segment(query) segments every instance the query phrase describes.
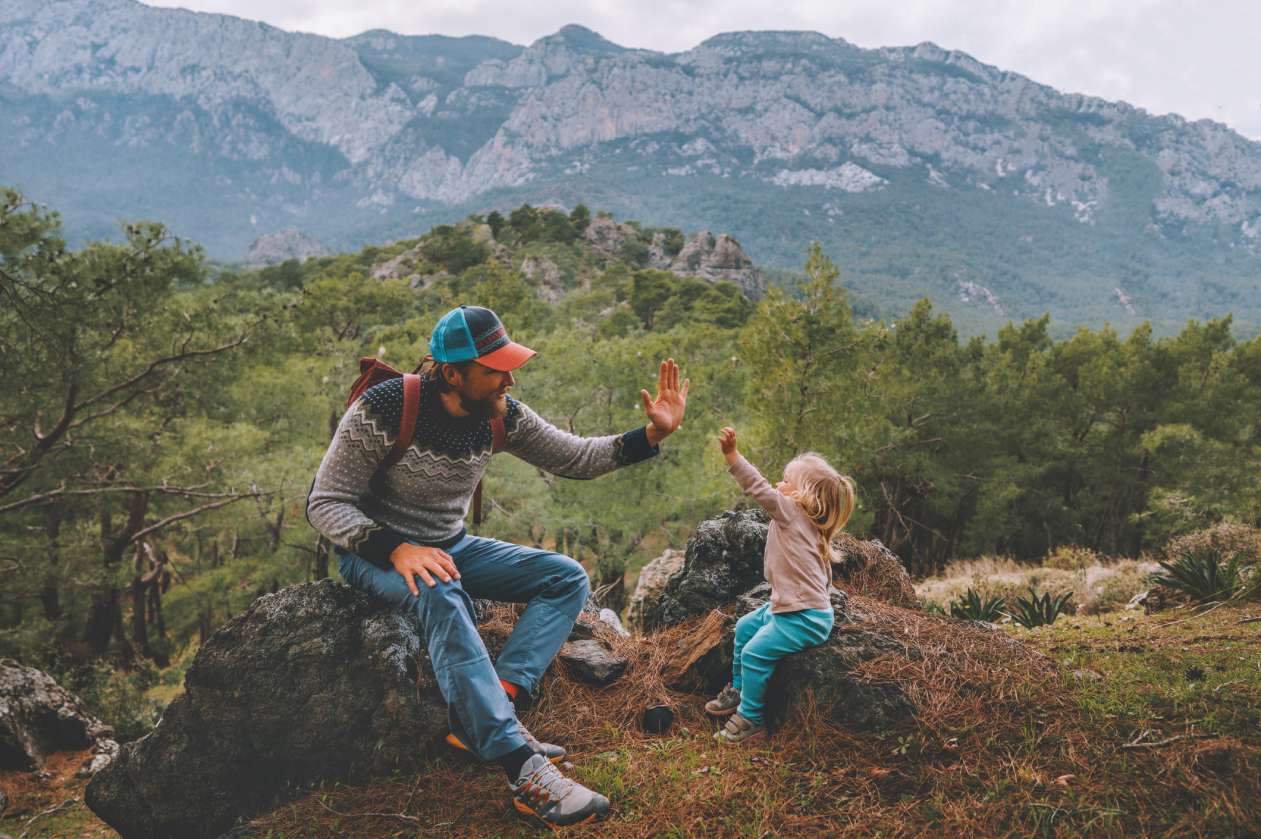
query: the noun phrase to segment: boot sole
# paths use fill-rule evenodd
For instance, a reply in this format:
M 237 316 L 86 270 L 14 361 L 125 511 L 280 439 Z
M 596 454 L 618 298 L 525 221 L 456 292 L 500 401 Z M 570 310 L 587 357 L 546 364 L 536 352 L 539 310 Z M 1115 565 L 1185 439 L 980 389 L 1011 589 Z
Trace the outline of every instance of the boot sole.
M 735 713 L 738 709 L 739 706 L 725 709 L 712 709 L 707 705 L 704 710 L 708 715 L 716 717 L 728 717 Z
M 537 826 L 556 832 L 565 828 L 583 825 L 602 819 L 604 814 L 597 811 L 592 813 L 585 818 L 565 825 L 560 825 L 547 821 L 526 804 L 513 797 L 512 802 L 517 812 L 527 821 Z

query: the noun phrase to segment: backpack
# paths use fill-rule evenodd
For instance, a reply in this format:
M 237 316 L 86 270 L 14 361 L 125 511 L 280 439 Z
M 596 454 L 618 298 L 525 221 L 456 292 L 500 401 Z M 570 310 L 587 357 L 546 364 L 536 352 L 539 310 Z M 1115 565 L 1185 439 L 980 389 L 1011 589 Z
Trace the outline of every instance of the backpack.
M 361 357 L 360 362 L 360 374 L 352 386 L 346 403 L 347 409 L 372 386 L 399 377 L 403 378 L 404 401 L 399 430 L 394 446 L 378 468 L 377 476 L 398 463 L 405 453 L 413 438 L 420 405 L 421 386 L 420 365 L 411 373 L 403 373 L 374 357 Z M 503 450 L 506 438 L 506 429 L 502 416 L 491 419 L 492 443 L 492 454 Z M 482 483 L 480 479 L 473 494 L 473 525 L 480 525 L 482 521 Z

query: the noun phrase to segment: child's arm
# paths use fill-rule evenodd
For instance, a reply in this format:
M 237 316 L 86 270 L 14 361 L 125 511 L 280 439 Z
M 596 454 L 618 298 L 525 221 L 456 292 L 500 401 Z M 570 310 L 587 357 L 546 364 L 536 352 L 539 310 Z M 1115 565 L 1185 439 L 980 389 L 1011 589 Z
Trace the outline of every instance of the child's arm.
M 736 444 L 736 432 L 731 427 L 724 427 L 719 436 L 720 447 L 729 466 L 729 471 L 744 492 L 755 500 L 772 518 L 781 523 L 787 524 L 789 510 L 794 502 L 780 493 L 763 477 L 759 471 L 738 452 Z

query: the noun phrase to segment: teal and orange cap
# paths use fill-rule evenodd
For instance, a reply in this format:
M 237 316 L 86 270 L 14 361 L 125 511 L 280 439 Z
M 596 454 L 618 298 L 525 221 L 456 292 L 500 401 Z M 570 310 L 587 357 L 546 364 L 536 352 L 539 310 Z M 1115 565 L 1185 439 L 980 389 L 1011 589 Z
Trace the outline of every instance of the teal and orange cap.
M 429 344 L 429 352 L 437 362 L 454 363 L 473 360 L 494 370 L 503 371 L 515 370 L 536 354 L 534 350 L 511 341 L 499 317 L 492 310 L 476 306 L 461 306 L 446 313 L 435 326 Z

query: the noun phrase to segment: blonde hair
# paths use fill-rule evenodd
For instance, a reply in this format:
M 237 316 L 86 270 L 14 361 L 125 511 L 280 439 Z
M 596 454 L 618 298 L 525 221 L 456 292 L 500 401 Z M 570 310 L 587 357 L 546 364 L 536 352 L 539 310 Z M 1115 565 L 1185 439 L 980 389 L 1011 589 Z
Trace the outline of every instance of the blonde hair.
M 808 452 L 795 458 L 785 467 L 784 474 L 794 487 L 791 497 L 801 506 L 819 532 L 821 556 L 830 562 L 835 560 L 831 543 L 833 536 L 847 523 L 854 509 L 856 496 L 854 483 L 848 476 L 842 475 L 817 453 Z

